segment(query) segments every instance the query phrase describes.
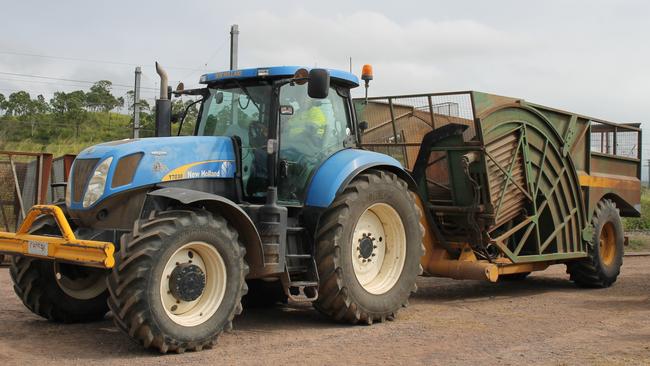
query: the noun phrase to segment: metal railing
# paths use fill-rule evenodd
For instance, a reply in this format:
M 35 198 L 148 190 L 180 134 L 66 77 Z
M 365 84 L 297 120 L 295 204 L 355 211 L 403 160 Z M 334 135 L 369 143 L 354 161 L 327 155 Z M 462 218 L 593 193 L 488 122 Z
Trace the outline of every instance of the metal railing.
M 474 108 L 471 92 L 465 92 L 438 93 L 376 97 L 368 98 L 367 103 L 364 98 L 354 99 L 354 105 L 358 120 L 369 122 L 367 127 L 362 137 L 361 146 L 366 149 L 390 155 L 399 161 L 408 169 L 412 169 L 419 152 L 420 144 L 424 135 L 434 129 L 450 123 L 463 124 L 469 126 L 464 135 L 465 140 L 470 140 L 476 136 L 476 128 L 474 120 Z
M 617 124 L 609 122 L 592 120 L 590 127 L 590 150 L 597 153 L 641 160 L 641 131 L 638 124 Z

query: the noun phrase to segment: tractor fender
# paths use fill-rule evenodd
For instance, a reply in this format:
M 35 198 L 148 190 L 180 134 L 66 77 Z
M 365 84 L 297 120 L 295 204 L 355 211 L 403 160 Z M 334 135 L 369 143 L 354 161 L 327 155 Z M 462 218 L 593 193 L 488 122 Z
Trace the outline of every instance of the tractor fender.
M 226 219 L 237 231 L 240 239 L 246 248 L 246 260 L 250 267 L 251 271 L 249 277 L 254 275 L 256 270 L 264 268 L 264 257 L 261 239 L 258 231 L 254 223 L 245 211 L 232 201 L 224 197 L 205 192 L 182 188 L 174 187 L 169 187 L 156 190 L 148 193 L 149 196 L 169 198 L 187 205 L 191 205 L 202 206 L 209 211 L 220 215 Z
M 353 149 L 346 149 L 338 152 L 329 157 L 317 170 L 310 182 L 307 191 L 305 203 L 308 206 L 325 208 L 330 206 L 337 194 L 341 192 L 357 175 L 371 168 L 387 170 L 395 174 L 400 178 L 407 182 L 410 190 L 415 190 L 416 184 L 414 180 L 411 176 L 402 166 L 397 160 L 387 155 L 365 150 Z

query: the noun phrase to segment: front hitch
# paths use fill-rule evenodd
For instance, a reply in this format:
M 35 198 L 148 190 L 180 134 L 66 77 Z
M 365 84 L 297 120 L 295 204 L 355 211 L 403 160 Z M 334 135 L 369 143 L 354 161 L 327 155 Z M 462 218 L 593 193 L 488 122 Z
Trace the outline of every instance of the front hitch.
M 61 208 L 54 205 L 35 205 L 29 211 L 19 229 L 16 233 L 6 232 L 0 232 L 0 253 L 5 254 L 26 256 L 49 260 L 54 260 L 92 267 L 111 269 L 115 263 L 114 255 L 115 249 L 114 243 L 88 240 L 80 240 L 76 238 Z M 48 215 L 53 217 L 61 233 L 61 237 L 55 236 L 34 235 L 29 232 L 37 217 L 43 215 Z

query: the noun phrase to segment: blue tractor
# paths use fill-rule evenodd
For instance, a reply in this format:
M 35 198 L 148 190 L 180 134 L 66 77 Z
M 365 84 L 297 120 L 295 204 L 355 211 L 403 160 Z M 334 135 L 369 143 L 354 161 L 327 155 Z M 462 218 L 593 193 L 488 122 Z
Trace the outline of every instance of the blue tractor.
M 421 273 L 420 258 L 423 254 L 421 214 L 414 200 L 415 183 L 398 161 L 386 155 L 359 149 L 360 135 L 367 124 L 357 121 L 349 90 L 359 85 L 358 77 L 344 71 L 283 66 L 227 71 L 202 75 L 203 88 L 170 92 L 161 68 L 161 97 L 157 102 L 156 137 L 115 141 L 88 147 L 76 157 L 68 181 L 65 204 L 34 206 L 17 233 L 1 233 L 2 250 L 14 254 L 10 271 L 16 292 L 31 311 L 52 321 L 75 322 L 98 320 L 111 310 L 115 324 L 137 342 L 162 352 L 196 350 L 212 346 L 221 332 L 232 327 L 232 319 L 242 312 L 242 299 L 251 303 L 285 298 L 312 303 L 317 310 L 337 321 L 370 324 L 392 319 L 416 288 L 415 279 Z M 199 96 L 200 109 L 193 136 L 172 136 L 170 94 Z

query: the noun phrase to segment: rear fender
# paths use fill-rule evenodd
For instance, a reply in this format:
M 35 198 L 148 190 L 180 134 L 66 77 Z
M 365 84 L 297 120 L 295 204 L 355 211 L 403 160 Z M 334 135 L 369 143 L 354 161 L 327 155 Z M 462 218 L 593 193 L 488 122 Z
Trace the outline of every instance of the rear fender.
M 148 195 L 157 198 L 159 197 L 174 200 L 186 205 L 202 207 L 225 218 L 237 231 L 240 239 L 246 248 L 246 254 L 245 258 L 250 268 L 249 278 L 257 277 L 258 272 L 264 270 L 264 258 L 261 240 L 257 229 L 254 223 L 244 210 L 243 210 L 234 202 L 224 197 L 205 192 L 182 188 L 170 187 L 156 190 L 148 193 Z
M 345 188 L 349 182 L 361 173 L 369 169 L 381 169 L 389 171 L 406 181 L 410 189 L 415 191 L 416 184 L 411 176 L 396 159 L 386 155 L 370 151 L 355 149 L 346 149 L 338 152 L 327 159 L 318 169 L 311 180 L 307 192 L 305 203 L 308 206 L 325 208 L 330 206 L 337 194 Z

